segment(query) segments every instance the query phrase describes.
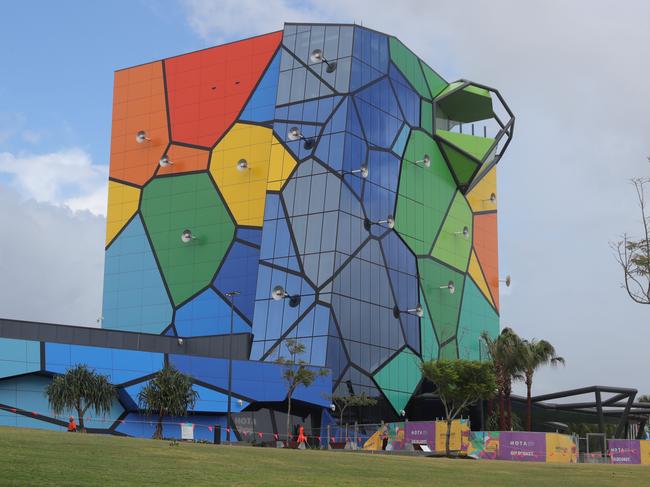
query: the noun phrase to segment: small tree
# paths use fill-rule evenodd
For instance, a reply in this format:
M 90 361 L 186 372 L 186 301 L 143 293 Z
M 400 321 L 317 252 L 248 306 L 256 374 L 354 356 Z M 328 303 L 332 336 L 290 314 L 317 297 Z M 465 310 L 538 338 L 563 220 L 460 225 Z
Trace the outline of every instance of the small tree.
M 617 260 L 623 271 L 624 278 L 623 285 L 631 299 L 635 302 L 641 304 L 650 304 L 650 218 L 646 214 L 645 186 L 650 182 L 650 178 L 643 177 L 630 179 L 637 197 L 641 219 L 641 237 L 636 239 L 631 238 L 625 233 L 620 241 L 611 244 Z
M 538 341 L 534 339 L 530 341 L 524 340 L 523 343 L 524 350 L 523 357 L 523 370 L 527 391 L 527 430 L 531 432 L 532 426 L 532 386 L 534 373 L 540 367 L 544 365 L 549 365 L 554 366 L 565 363 L 564 358 L 556 355 L 556 352 L 552 344 L 547 341 L 543 340 Z
M 147 414 L 158 414 L 158 419 L 153 438 L 158 439 L 163 438 L 163 419 L 164 415 L 179 416 L 186 416 L 189 409 L 193 408 L 199 396 L 198 392 L 193 389 L 191 377 L 179 371 L 173 366 L 166 365 L 163 369 L 159 370 L 149 382 L 138 394 L 138 399 L 141 409 L 145 410 Z
M 347 408 L 352 407 L 359 407 L 374 406 L 377 402 L 377 400 L 366 395 L 364 391 L 358 395 L 352 394 L 345 396 L 333 396 L 333 401 L 339 410 L 339 425 L 343 424 L 344 413 Z
M 496 382 L 493 364 L 488 362 L 461 360 L 433 360 L 420 363 L 421 372 L 424 378 L 434 383 L 437 388 L 437 393 L 444 407 L 447 426 L 445 445 L 446 456 L 450 456 L 450 439 L 453 420 L 467 407 L 479 400 L 491 398 L 496 390 Z
M 291 404 L 292 396 L 297 387 L 301 385 L 308 388 L 315 380 L 318 375 L 322 376 L 327 375 L 329 371 L 321 368 L 318 372 L 309 368 L 307 361 L 296 358 L 305 352 L 305 345 L 294 339 L 286 339 L 284 342 L 289 353 L 289 359 L 280 356 L 275 362 L 283 366 L 282 376 L 287 384 L 287 399 L 288 403 L 287 412 L 287 441 L 291 430 Z
M 56 415 L 61 414 L 66 410 L 74 409 L 77 413 L 80 431 L 85 431 L 84 416 L 88 409 L 93 408 L 96 415 L 109 413 L 116 394 L 114 386 L 109 383 L 107 376 L 99 374 L 84 365 L 78 364 L 72 368 L 68 369 L 65 374 L 55 376 L 52 381 L 47 387 L 45 392 L 50 406 Z

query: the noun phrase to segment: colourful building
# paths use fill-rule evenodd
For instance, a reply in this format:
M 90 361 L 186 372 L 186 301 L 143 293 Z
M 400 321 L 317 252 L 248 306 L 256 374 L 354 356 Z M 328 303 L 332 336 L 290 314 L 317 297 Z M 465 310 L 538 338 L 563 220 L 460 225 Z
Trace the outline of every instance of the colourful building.
M 134 399 L 140 387 L 167 361 L 195 378 L 202 404 L 195 412 L 207 423 L 222 424 L 226 407 L 227 349 L 240 339 L 233 374 L 233 410 L 243 417 L 253 410 L 277 431 L 286 393 L 276 359 L 287 354 L 285 340 L 292 337 L 305 345 L 304 361 L 331 371 L 313 387 L 298 392 L 299 415 L 317 426 L 333 395 L 365 393 L 378 399 L 380 415 L 387 419 L 400 417 L 420 389 L 419 361 L 438 357 L 482 359 L 481 332 L 499 333 L 496 166 L 513 135 L 514 117 L 496 90 L 464 80 L 449 83 L 394 37 L 357 25 L 286 24 L 283 30 L 115 72 L 102 328 L 117 331 L 99 347 L 34 340 L 0 339 L 0 348 L 16 361 L 0 359 L 0 387 L 12 389 L 6 398 L 0 389 L 0 424 L 39 419 L 15 413 L 35 408 L 21 391 L 42 389 L 51 376 L 80 361 L 109 373 L 121 392 L 114 416 L 106 428 L 121 434 L 148 435 Z M 112 341 L 134 336 L 163 335 L 167 341 L 150 352 L 111 349 Z M 221 350 L 199 356 L 187 349 L 218 338 Z M 37 404 L 45 412 L 48 406 L 41 392 Z

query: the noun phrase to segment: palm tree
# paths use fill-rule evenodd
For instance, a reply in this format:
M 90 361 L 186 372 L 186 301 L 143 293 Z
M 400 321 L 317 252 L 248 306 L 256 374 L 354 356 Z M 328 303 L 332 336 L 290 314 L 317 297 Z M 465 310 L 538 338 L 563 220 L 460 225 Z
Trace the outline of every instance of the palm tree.
M 193 408 L 199 396 L 198 392 L 193 389 L 191 377 L 177 370 L 174 366 L 167 365 L 157 372 L 145 387 L 138 393 L 138 398 L 141 409 L 145 410 L 147 414 L 158 414 L 158 421 L 153 435 L 153 439 L 162 439 L 163 427 L 162 419 L 165 415 L 178 416 L 186 416 L 189 409 Z
M 291 433 L 291 404 L 292 396 L 297 387 L 301 385 L 308 388 L 315 380 L 318 375 L 326 375 L 330 372 L 326 369 L 321 369 L 317 372 L 308 366 L 307 362 L 297 357 L 305 352 L 305 345 L 294 339 L 285 339 L 285 344 L 290 356 L 289 360 L 281 356 L 276 361 L 276 363 L 283 366 L 282 376 L 287 385 L 287 399 L 288 403 L 286 428 L 287 426 L 287 446 Z
M 76 409 L 80 431 L 85 432 L 84 416 L 88 409 L 93 408 L 96 415 L 109 413 L 116 394 L 114 386 L 110 384 L 107 376 L 99 374 L 83 365 L 78 364 L 67 370 L 65 374 L 55 376 L 52 381 L 47 387 L 45 392 L 50 406 L 56 415 L 62 414 L 66 410 Z
M 493 362 L 497 381 L 497 389 L 499 404 L 499 430 L 510 430 L 512 426 L 511 397 L 512 381 L 521 378 L 521 373 L 523 369 L 523 343 L 519 336 L 510 328 L 504 328 L 496 338 L 491 338 L 487 332 L 482 333 L 482 338 L 486 345 L 489 354 Z M 506 417 L 506 406 L 508 413 Z
M 564 358 L 556 355 L 556 352 L 552 344 L 547 341 L 534 339 L 530 341 L 524 340 L 523 345 L 524 373 L 527 390 L 527 430 L 531 432 L 532 424 L 532 397 L 531 393 L 532 389 L 533 375 L 538 368 L 544 365 L 556 366 L 565 363 Z

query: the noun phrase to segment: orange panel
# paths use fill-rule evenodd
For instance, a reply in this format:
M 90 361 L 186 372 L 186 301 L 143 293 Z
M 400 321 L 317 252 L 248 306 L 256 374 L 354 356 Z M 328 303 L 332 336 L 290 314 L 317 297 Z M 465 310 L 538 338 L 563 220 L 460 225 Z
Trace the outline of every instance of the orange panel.
M 276 50 L 282 38 L 282 31 L 269 34 L 168 59 L 165 63 L 172 138 L 175 141 L 211 148 L 235 120 L 241 111 Z
M 209 151 L 195 148 L 189 148 L 172 144 L 168 150 L 167 155 L 173 165 L 159 168 L 158 174 L 175 174 L 208 169 Z
M 139 185 L 143 185 L 151 177 L 158 166 L 158 161 L 168 145 L 168 133 L 162 62 L 155 62 L 116 72 L 114 80 L 113 115 L 110 164 L 109 172 L 111 177 Z M 150 140 L 140 143 L 136 143 L 136 134 L 141 130 L 145 131 Z
M 474 215 L 474 247 L 476 254 L 484 273 L 497 309 L 499 309 L 499 285 L 498 262 L 498 247 L 497 216 L 496 212 L 494 213 L 478 214 Z

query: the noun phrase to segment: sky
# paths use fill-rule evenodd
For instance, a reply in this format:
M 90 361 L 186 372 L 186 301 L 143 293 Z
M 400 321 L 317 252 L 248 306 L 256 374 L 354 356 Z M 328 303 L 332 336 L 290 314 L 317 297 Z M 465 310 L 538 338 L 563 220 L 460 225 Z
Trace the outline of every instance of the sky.
M 650 174 L 650 91 L 647 84 L 650 77 L 650 2 L 585 0 L 503 0 L 425 1 L 331 0 L 327 2 L 278 0 L 188 0 L 87 2 L 83 1 L 38 2 L 26 1 L 5 3 L 0 21 L 0 210 L 0 317 L 95 326 L 101 313 L 104 237 L 113 76 L 114 70 L 282 28 L 283 21 L 353 22 L 395 35 L 449 81 L 464 78 L 498 88 L 517 117 L 513 141 L 499 164 L 498 194 L 501 274 L 513 276 L 511 288 L 502 289 L 501 322 L 524 337 L 550 340 L 567 362 L 562 369 L 543 369 L 536 375 L 534 393 L 543 393 L 595 384 L 633 387 L 650 394 L 647 347 L 650 342 L 650 307 L 633 303 L 621 287 L 622 276 L 609 245 L 624 232 L 639 234 L 640 218 L 629 178 Z

